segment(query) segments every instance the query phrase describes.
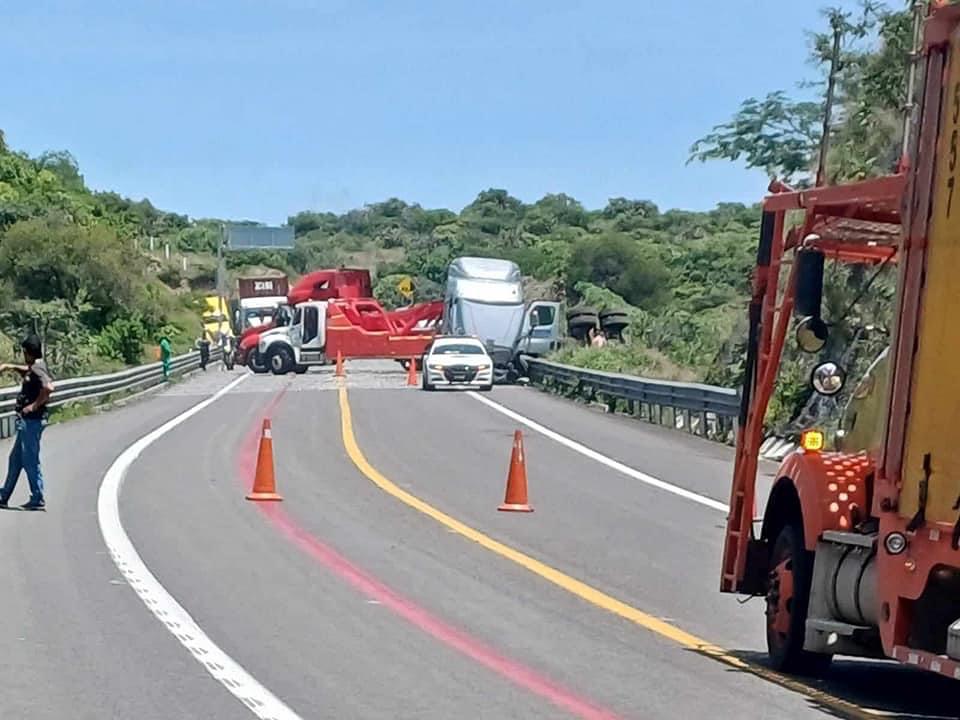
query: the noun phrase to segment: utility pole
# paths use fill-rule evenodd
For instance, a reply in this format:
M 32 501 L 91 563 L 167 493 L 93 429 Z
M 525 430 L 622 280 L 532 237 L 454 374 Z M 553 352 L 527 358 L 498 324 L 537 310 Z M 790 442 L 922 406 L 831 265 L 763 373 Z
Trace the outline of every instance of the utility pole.
M 913 26 L 912 43 L 908 62 L 907 85 L 905 101 L 903 108 L 903 131 L 900 164 L 902 170 L 909 161 L 914 128 L 918 104 L 915 97 L 921 57 L 921 35 L 924 18 L 927 12 L 927 0 L 913 0 L 911 8 L 913 15 Z
M 222 315 L 226 315 L 226 272 L 224 254 L 224 250 L 227 240 L 226 224 L 220 223 L 220 235 L 218 239 L 217 248 L 216 290 L 218 298 L 218 313 Z M 223 321 L 222 317 L 218 326 L 222 331 Z
M 830 59 L 830 68 L 826 96 L 818 165 L 816 177 L 816 186 L 822 186 L 824 179 L 830 142 L 831 119 L 838 72 L 840 68 L 841 56 L 841 45 L 844 32 L 844 19 L 838 15 L 833 15 L 830 20 L 833 33 L 833 44 Z

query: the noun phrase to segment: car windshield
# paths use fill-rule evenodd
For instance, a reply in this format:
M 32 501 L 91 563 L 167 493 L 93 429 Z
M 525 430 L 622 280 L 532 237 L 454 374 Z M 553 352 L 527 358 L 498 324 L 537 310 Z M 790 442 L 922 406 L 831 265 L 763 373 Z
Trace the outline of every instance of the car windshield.
M 435 347 L 433 350 L 434 355 L 462 354 L 469 355 L 483 355 L 485 351 L 481 346 L 475 344 L 465 343 L 459 343 L 455 344 L 443 344 Z

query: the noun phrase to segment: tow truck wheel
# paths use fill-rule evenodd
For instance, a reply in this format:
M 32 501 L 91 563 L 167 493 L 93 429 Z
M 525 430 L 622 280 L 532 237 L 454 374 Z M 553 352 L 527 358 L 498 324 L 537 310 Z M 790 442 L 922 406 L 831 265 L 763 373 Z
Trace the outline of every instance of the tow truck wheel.
M 296 363 L 291 349 L 283 345 L 275 347 L 268 350 L 267 360 L 271 371 L 276 375 L 283 375 L 293 371 Z
M 258 350 L 253 350 L 250 354 L 247 363 L 247 367 L 253 372 L 257 374 L 262 374 L 268 372 L 268 368 Z
M 789 524 L 782 529 L 775 542 L 771 556 L 769 580 L 766 601 L 767 638 L 768 654 L 775 670 L 792 673 L 815 675 L 825 672 L 832 659 L 831 655 L 807 652 L 803 648 L 813 563 L 813 555 L 804 548 L 802 531 L 797 525 Z

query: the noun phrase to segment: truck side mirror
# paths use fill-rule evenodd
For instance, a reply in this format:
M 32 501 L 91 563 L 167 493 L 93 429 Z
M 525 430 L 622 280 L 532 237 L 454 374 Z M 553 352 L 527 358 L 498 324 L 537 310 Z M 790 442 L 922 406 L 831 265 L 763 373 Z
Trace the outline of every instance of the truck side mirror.
M 837 395 L 844 387 L 846 380 L 846 374 L 843 368 L 835 362 L 830 361 L 821 364 L 815 367 L 811 375 L 811 384 L 814 390 L 819 394 L 826 397 L 831 397 Z
M 795 257 L 796 267 L 796 281 L 794 314 L 799 317 L 821 318 L 821 313 L 823 294 L 823 281 L 825 257 L 823 253 L 815 250 L 800 250 Z
M 829 334 L 828 327 L 824 321 L 818 317 L 808 316 L 803 319 L 797 326 L 796 335 L 797 344 L 801 351 L 812 354 L 820 352 L 826 344 Z

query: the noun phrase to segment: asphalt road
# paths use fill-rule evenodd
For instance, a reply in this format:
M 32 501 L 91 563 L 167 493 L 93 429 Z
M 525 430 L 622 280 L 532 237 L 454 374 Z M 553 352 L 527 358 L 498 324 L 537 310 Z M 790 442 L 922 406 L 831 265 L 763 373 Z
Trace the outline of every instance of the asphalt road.
M 148 446 L 130 468 L 120 499 L 120 519 L 147 568 L 218 646 L 302 718 L 648 718 L 677 717 L 818 718 L 834 712 L 813 699 L 686 649 L 670 639 L 613 615 L 455 532 L 385 492 L 356 467 L 342 442 L 337 387 L 327 373 L 292 378 L 252 377 Z M 525 437 L 533 514 L 499 514 L 515 422 L 466 394 L 429 394 L 403 388 L 403 375 L 389 366 L 349 366 L 348 396 L 358 448 L 388 481 L 484 534 L 651 615 L 746 658 L 762 650 L 762 606 L 716 593 L 723 514 L 629 478 L 530 430 Z M 50 505 L 46 513 L 1 512 L 0 599 L 8 632 L 0 633 L 0 718 L 250 718 L 251 714 L 148 610 L 106 553 L 97 520 L 97 490 L 111 462 L 134 441 L 227 384 L 226 374 L 210 373 L 126 408 L 52 427 L 44 441 Z M 489 398 L 634 468 L 724 502 L 731 464 L 729 450 L 680 434 L 608 416 L 530 390 L 498 387 Z M 953 683 L 890 666 L 842 660 L 822 690 L 879 709 L 953 716 L 957 698 Z M 262 417 L 271 417 L 280 504 L 264 506 L 246 502 Z

